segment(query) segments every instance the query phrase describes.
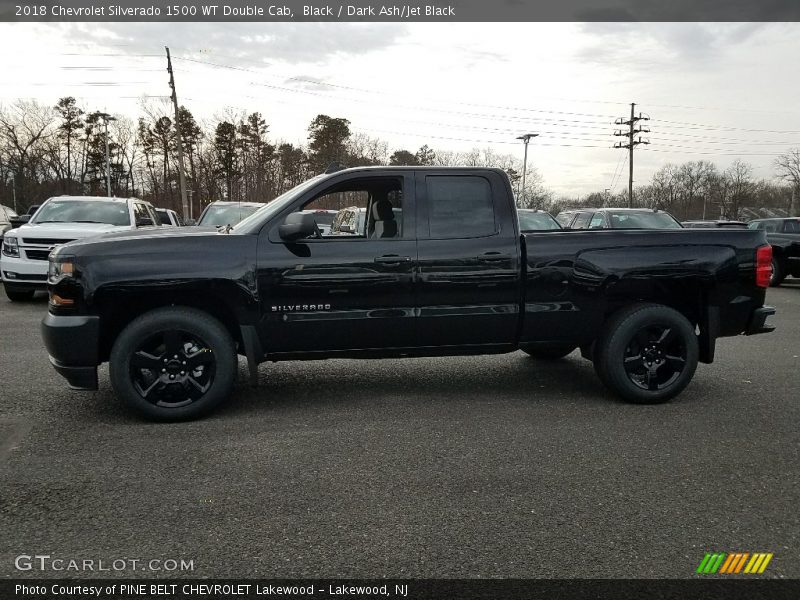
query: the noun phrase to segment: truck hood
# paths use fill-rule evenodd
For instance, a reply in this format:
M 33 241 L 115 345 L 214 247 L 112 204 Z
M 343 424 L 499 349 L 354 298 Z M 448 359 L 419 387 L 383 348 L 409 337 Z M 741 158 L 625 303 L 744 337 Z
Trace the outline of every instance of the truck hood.
M 194 261 L 203 256 L 214 255 L 218 249 L 236 246 L 238 240 L 249 236 L 221 234 L 215 227 L 184 227 L 157 226 L 135 229 L 124 229 L 118 228 L 102 234 L 80 239 L 58 246 L 56 253 L 85 258 L 91 262 L 101 261 L 105 258 L 128 256 L 137 256 L 140 261 L 145 262 L 152 260 L 160 265 L 180 256 L 185 260 L 190 259 Z
M 119 231 L 129 229 L 129 226 L 117 226 L 108 224 L 94 223 L 44 223 L 38 224 L 35 223 L 31 224 L 24 224 L 15 230 L 15 234 L 19 237 L 23 237 L 27 239 L 69 239 L 73 240 L 82 239 L 99 235 L 114 231 Z

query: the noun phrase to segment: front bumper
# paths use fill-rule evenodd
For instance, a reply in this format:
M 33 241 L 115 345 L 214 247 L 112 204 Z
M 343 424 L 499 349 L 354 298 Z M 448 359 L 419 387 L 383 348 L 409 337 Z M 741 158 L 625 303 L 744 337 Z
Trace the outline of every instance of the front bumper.
M 3 255 L 0 259 L 0 273 L 2 277 L 2 281 L 6 284 L 13 287 L 42 290 L 47 289 L 47 282 L 48 262 L 45 260 L 30 260 L 25 258 L 11 257 Z
M 754 310 L 751 316 L 750 321 L 745 332 L 746 335 L 751 335 L 770 332 L 774 330 L 776 326 L 766 323 L 766 319 L 770 316 L 775 314 L 777 310 L 773 307 L 765 306 Z
M 64 377 L 72 388 L 84 390 L 96 390 L 98 386 L 97 377 L 99 338 L 99 316 L 61 316 L 48 313 L 42 321 L 42 336 L 53 366 L 58 373 Z

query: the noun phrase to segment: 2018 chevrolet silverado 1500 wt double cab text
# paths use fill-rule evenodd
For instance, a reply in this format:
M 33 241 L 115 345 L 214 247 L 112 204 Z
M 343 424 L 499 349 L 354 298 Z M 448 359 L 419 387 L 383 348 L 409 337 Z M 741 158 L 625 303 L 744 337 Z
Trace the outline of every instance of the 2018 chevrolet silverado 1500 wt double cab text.
M 763 232 L 751 230 L 650 230 L 546 231 L 521 234 L 509 180 L 500 169 L 383 167 L 340 170 L 315 177 L 277 198 L 235 226 L 217 231 L 167 228 L 111 234 L 58 247 L 50 256 L 50 309 L 43 322 L 43 336 L 54 367 L 74 388 L 97 389 L 97 366 L 108 360 L 113 388 L 126 403 L 150 419 L 182 420 L 207 412 L 230 394 L 237 371 L 237 354 L 247 357 L 252 380 L 257 378 L 257 364 L 266 361 L 344 357 L 389 357 L 505 353 L 520 349 L 537 358 L 556 359 L 578 348 L 593 363 L 602 382 L 622 398 L 636 403 L 658 403 L 674 397 L 689 384 L 698 362 L 712 362 L 717 337 L 771 331 L 765 320 L 775 309 L 763 306 L 771 270 L 771 251 Z M 368 216 L 352 235 L 321 235 L 313 217 L 317 209 L 364 207 Z

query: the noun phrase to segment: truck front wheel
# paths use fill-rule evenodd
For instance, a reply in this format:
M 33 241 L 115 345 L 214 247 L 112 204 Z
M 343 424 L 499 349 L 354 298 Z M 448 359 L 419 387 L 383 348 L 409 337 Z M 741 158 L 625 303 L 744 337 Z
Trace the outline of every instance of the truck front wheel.
M 31 289 L 20 288 L 4 283 L 4 291 L 9 300 L 13 302 L 24 302 L 32 300 L 35 292 Z
M 177 421 L 195 418 L 210 411 L 230 394 L 234 384 L 237 370 L 237 358 L 234 342 L 226 328 L 217 320 L 205 312 L 187 307 L 167 307 L 154 310 L 137 317 L 123 330 L 113 345 L 110 358 L 110 379 L 115 392 L 128 406 L 146 418 L 159 421 Z
M 699 354 L 697 337 L 693 326 L 682 314 L 671 308 L 655 304 L 638 304 L 622 310 L 608 322 L 597 344 L 595 356 L 595 367 L 602 382 L 614 392 L 627 401 L 640 404 L 654 404 L 668 401 L 680 393 L 690 382 L 696 369 Z

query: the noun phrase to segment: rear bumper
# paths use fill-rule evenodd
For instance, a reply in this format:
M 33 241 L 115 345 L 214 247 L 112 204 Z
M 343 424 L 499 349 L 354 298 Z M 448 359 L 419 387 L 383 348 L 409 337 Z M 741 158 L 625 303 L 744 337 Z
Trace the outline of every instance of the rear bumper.
M 99 333 L 99 316 L 58 316 L 48 313 L 42 321 L 42 336 L 53 366 L 58 373 L 64 377 L 72 389 L 97 390 L 97 376 Z
M 768 317 L 775 314 L 776 310 L 774 307 L 764 306 L 753 311 L 747 328 L 744 333 L 747 335 L 751 335 L 770 332 L 774 330 L 776 326 L 765 323 Z

